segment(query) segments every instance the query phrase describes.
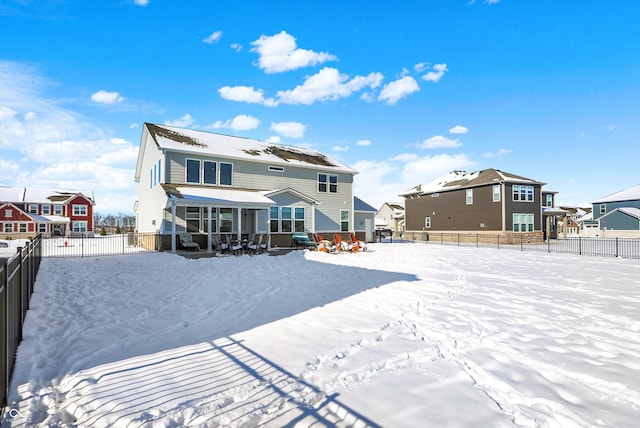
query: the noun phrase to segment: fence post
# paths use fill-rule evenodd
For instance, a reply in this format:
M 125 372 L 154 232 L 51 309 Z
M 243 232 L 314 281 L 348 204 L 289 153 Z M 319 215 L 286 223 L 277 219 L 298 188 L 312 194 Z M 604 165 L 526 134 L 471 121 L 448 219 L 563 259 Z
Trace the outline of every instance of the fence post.
M 550 246 L 551 240 L 550 236 L 547 236 L 548 251 L 550 254 L 551 250 Z
M 499 243 L 500 239 L 500 235 L 497 235 L 497 249 L 501 248 L 500 247 L 500 241 Z
M 619 241 L 617 236 L 615 239 L 615 257 L 617 258 L 619 254 L 619 250 L 618 247 Z
M 479 248 L 479 234 L 476 234 L 476 247 Z
M 520 235 L 520 242 L 521 248 L 521 252 L 524 251 L 523 246 L 523 237 L 524 236 Z
M 579 255 L 582 255 L 581 244 L 582 237 L 580 236 L 578 237 L 579 247 Z

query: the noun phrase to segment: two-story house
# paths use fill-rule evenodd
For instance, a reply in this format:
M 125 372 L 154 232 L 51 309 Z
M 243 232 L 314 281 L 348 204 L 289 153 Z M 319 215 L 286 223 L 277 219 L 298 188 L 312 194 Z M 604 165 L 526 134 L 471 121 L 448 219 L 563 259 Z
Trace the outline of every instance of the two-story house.
M 606 237 L 640 237 L 640 184 L 604 197 L 592 202 L 592 219 L 583 222 L 583 228 L 594 230 L 598 230 L 599 236 Z
M 544 239 L 546 231 L 551 235 L 554 231 L 556 222 L 545 218 L 560 215 L 553 209 L 555 192 L 542 191 L 543 183 L 539 181 L 494 169 L 487 169 L 475 172 L 454 171 L 431 182 L 417 186 L 401 195 L 405 200 L 405 221 L 406 231 L 470 233 L 479 234 L 501 234 L 508 240 L 515 241 L 524 235 L 529 241 L 540 241 Z
M 395 233 L 399 233 L 403 231 L 404 227 L 404 206 L 399 203 L 386 202 L 377 210 L 376 217 L 376 224 L 378 229 L 389 229 Z
M 79 234 L 93 234 L 93 209 L 95 204 L 92 192 L 65 191 L 28 187 L 0 187 L 0 231 L 3 237 L 26 239 L 42 232 L 45 236 L 71 236 Z
M 135 175 L 138 186 L 138 197 L 135 208 L 138 232 L 158 232 L 162 237 L 161 249 L 177 249 L 176 235 L 189 231 L 202 248 L 212 251 L 212 235 L 230 235 L 238 239 L 261 233 L 268 234 L 271 247 L 287 247 L 291 245 L 292 232 L 311 232 L 329 235 L 336 232 L 347 232 L 362 228 L 355 223 L 353 180 L 357 171 L 317 151 L 250 139 L 195 130 L 144 123 Z

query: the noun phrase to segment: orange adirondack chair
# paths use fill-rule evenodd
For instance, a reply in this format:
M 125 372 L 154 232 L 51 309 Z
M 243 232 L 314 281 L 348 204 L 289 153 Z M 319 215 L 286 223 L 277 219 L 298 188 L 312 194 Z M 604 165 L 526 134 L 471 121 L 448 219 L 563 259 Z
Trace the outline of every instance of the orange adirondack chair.
M 339 251 L 358 251 L 354 245 L 354 244 L 343 241 L 341 235 L 335 232 L 334 237 L 334 241 Z

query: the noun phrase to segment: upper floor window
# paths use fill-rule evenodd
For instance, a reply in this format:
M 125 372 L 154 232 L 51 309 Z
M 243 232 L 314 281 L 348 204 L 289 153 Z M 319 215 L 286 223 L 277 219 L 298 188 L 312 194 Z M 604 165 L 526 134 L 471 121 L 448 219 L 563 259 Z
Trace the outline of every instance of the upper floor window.
M 62 205 L 54 205 L 54 215 L 62 215 L 63 213 Z
M 337 193 L 338 181 L 338 175 L 332 175 L 321 173 L 318 176 L 318 191 L 321 192 Z
M 204 184 L 217 184 L 217 163 L 213 161 L 203 161 L 203 180 Z
M 229 163 L 220 162 L 220 185 L 225 185 L 230 186 L 232 185 L 233 165 Z
M 501 186 L 499 185 L 494 185 L 493 188 L 493 202 L 500 202 L 501 198 Z
M 200 184 L 200 160 L 192 159 L 186 159 L 186 183 L 195 183 Z
M 13 217 L 13 210 L 11 209 L 6 209 L 5 212 L 5 217 L 9 218 Z
M 45 215 L 49 215 L 51 212 L 50 205 L 42 205 L 42 214 Z
M 551 194 L 547 194 L 546 197 L 546 206 L 549 207 L 553 207 L 553 195 Z
M 606 213 L 606 204 L 600 204 L 599 210 L 601 215 Z
M 513 201 L 520 201 L 533 202 L 534 200 L 533 186 L 513 185 Z
M 473 189 L 467 189 L 466 192 L 466 204 L 469 205 L 473 204 Z
M 29 213 L 32 214 L 38 214 L 38 205 L 36 204 L 29 204 Z
M 72 205 L 73 213 L 74 216 L 86 216 L 87 214 L 87 206 L 85 205 Z

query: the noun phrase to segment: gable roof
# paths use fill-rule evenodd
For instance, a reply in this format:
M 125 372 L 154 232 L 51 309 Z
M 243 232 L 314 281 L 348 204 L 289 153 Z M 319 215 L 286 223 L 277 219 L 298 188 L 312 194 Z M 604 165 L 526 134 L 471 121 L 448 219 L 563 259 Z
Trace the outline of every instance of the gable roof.
M 404 197 L 413 195 L 426 194 L 487 185 L 503 183 L 507 182 L 534 185 L 542 185 L 547 184 L 535 180 L 510 173 L 494 169 L 487 169 L 470 173 L 470 172 L 455 170 L 428 183 L 419 185 L 400 195 Z
M 95 203 L 92 191 L 62 190 L 56 190 L 32 187 L 22 187 L 16 188 L 4 187 L 0 187 L 0 201 L 6 201 L 18 203 L 36 203 L 41 204 L 60 203 L 65 202 L 74 197 L 79 195 L 83 197 L 93 204 Z
M 619 212 L 630 216 L 639 220 L 640 220 L 640 208 L 628 207 L 621 207 L 613 210 L 601 216 L 600 219 L 604 218 L 617 212 Z
M 373 212 L 377 212 L 377 210 L 373 207 L 359 198 L 355 196 L 354 195 L 354 200 L 353 207 L 354 211 Z
M 627 189 L 604 197 L 598 200 L 592 202 L 593 204 L 611 202 L 618 202 L 634 200 L 640 200 L 640 185 L 637 185 Z
M 158 149 L 200 155 L 222 157 L 228 159 L 234 159 L 271 164 L 281 166 L 298 166 L 317 169 L 357 174 L 355 170 L 315 150 L 264 142 L 252 139 L 190 129 L 145 123 L 142 138 L 136 176 L 139 177 L 140 160 L 146 143 L 144 136 L 148 132 Z

